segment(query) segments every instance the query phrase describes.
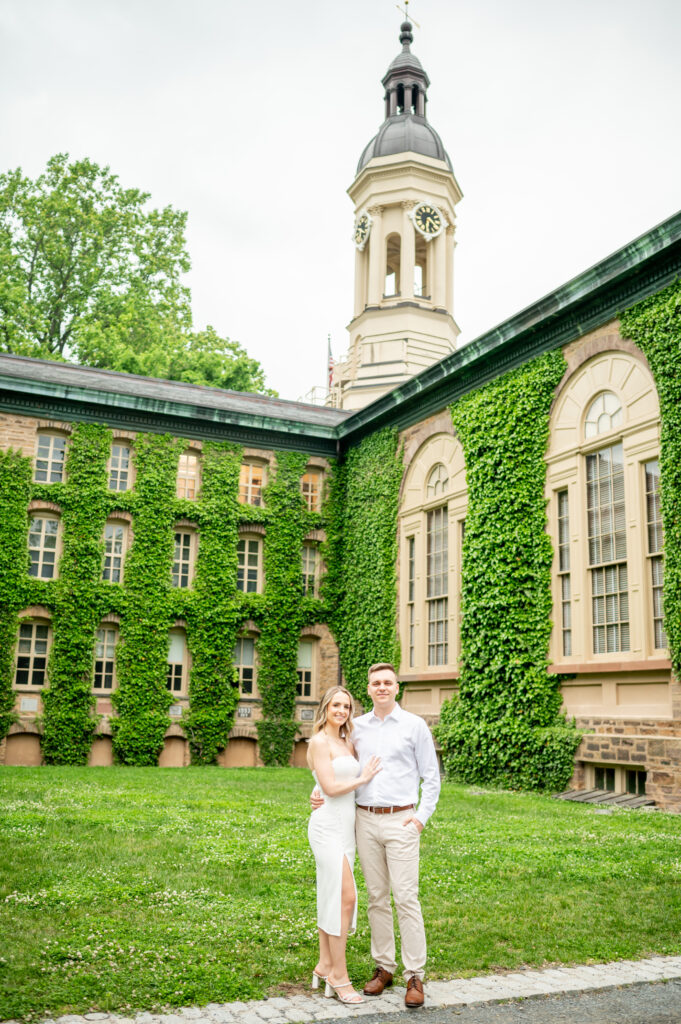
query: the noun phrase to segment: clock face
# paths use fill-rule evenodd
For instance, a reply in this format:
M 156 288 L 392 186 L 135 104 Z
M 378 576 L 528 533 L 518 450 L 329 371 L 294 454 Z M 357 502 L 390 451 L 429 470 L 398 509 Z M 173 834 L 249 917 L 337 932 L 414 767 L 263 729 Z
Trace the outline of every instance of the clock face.
M 438 210 L 434 207 L 428 204 L 423 203 L 416 208 L 414 212 L 414 222 L 418 229 L 425 235 L 432 236 L 438 234 L 442 228 L 442 218 Z
M 367 213 L 363 213 L 358 218 L 355 225 L 354 237 L 355 245 L 362 248 L 368 237 L 370 229 L 370 219 Z

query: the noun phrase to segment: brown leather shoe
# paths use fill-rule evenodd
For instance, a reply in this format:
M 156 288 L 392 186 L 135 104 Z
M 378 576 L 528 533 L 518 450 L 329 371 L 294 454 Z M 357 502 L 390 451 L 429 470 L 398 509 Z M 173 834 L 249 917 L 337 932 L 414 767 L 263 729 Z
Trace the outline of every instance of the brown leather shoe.
M 386 988 L 392 986 L 393 980 L 393 975 L 389 972 L 380 967 L 376 967 L 374 974 L 371 980 L 366 983 L 363 990 L 364 995 L 376 996 L 380 995 Z
M 405 1005 L 408 1009 L 422 1007 L 425 999 L 423 985 L 421 981 L 418 977 L 413 976 L 408 980 L 405 998 Z

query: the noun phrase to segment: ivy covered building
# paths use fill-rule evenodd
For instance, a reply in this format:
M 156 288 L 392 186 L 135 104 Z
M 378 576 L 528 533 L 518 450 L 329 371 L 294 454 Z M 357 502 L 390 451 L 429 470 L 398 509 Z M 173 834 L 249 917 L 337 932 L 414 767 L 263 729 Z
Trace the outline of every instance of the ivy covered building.
M 484 336 L 459 349 L 452 305 L 455 205 L 461 197 L 448 156 L 425 114 L 429 79 L 411 50 L 410 26 L 403 24 L 400 53 L 385 75 L 385 121 L 363 152 L 350 194 L 355 203 L 356 287 L 348 356 L 337 368 L 328 407 L 321 407 L 10 356 L 0 358 L 0 762 L 78 764 L 301 763 L 314 709 L 324 689 L 342 677 L 361 700 L 368 664 L 383 659 L 399 663 L 404 705 L 436 727 L 446 767 L 465 779 L 552 788 L 568 785 L 645 793 L 665 807 L 681 810 L 681 213 L 660 225 Z

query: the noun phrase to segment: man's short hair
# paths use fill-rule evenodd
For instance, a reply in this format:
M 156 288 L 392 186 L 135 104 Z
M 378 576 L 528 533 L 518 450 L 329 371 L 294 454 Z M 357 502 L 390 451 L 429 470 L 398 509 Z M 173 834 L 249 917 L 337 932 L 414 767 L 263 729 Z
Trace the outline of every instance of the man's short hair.
M 395 667 L 390 663 L 384 663 L 377 663 L 371 666 L 368 671 L 368 681 L 370 681 L 371 675 L 377 671 L 390 670 L 395 676 L 397 679 L 397 673 Z

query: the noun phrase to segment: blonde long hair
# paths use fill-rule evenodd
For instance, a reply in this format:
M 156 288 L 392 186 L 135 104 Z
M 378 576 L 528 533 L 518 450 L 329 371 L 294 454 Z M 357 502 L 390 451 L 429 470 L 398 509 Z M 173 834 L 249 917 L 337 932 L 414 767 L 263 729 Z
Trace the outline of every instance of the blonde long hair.
M 353 724 L 352 720 L 355 713 L 355 707 L 352 695 L 348 689 L 342 686 L 333 686 L 326 691 L 317 709 L 316 715 L 312 730 L 313 736 L 324 729 L 328 716 L 328 708 L 331 701 L 336 694 L 342 694 L 348 697 L 350 704 L 350 711 L 348 719 L 344 725 L 340 727 L 339 734 L 341 739 L 348 740 L 353 730 Z M 308 750 L 308 764 L 310 759 L 309 748 Z

